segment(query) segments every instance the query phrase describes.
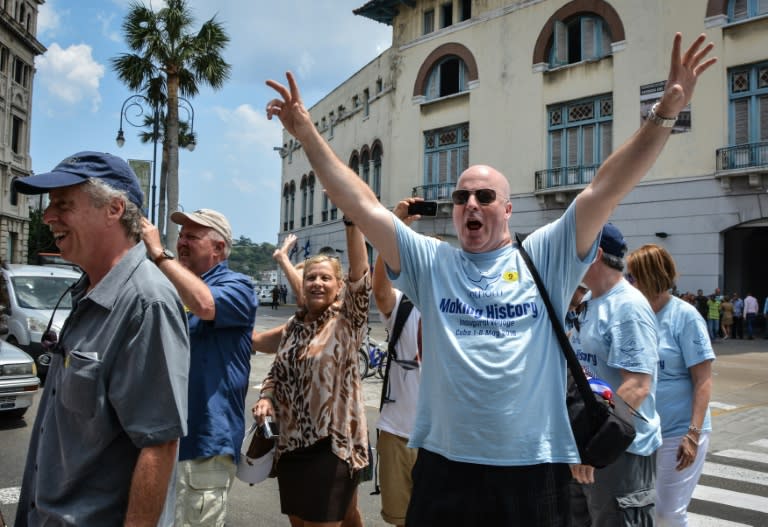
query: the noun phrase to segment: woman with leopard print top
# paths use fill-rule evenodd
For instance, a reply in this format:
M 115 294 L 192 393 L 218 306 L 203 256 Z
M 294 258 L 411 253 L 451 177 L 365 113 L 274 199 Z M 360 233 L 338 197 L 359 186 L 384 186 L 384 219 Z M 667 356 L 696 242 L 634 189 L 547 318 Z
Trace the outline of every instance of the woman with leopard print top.
M 262 384 L 260 398 L 252 410 L 258 423 L 270 416 L 281 424 L 276 453 L 277 473 L 282 512 L 288 515 L 292 526 L 340 525 L 356 490 L 359 471 L 368 465 L 368 436 L 357 354 L 367 327 L 370 287 L 365 241 L 360 231 L 345 220 L 350 269 L 345 282 L 338 258 L 322 254 L 311 257 L 305 263 L 302 283 L 304 305 L 287 323 L 281 333 L 277 353 L 269 374 Z

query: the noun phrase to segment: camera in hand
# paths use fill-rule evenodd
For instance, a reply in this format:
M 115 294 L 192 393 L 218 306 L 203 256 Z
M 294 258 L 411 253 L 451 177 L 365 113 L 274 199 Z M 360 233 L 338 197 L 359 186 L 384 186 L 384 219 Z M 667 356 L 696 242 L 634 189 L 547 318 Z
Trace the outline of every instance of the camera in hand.
M 424 216 L 435 216 L 437 211 L 437 201 L 418 201 L 409 205 L 408 210 L 408 215 L 414 215 L 418 214 Z
M 276 422 L 267 421 L 258 426 L 258 432 L 260 436 L 266 439 L 270 439 L 274 436 L 279 435 L 279 428 Z

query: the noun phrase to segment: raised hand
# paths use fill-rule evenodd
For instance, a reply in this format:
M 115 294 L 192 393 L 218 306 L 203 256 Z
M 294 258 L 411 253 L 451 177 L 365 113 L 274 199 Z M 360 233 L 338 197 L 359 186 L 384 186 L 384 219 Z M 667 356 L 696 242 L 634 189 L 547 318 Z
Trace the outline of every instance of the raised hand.
M 282 256 L 287 258 L 292 247 L 297 241 L 297 237 L 294 233 L 289 233 L 285 238 L 281 247 L 276 249 L 273 253 L 273 259 L 278 260 Z
M 717 61 L 716 57 L 706 58 L 714 47 L 712 41 L 703 47 L 702 46 L 707 36 L 702 33 L 681 56 L 681 47 L 682 35 L 678 31 L 674 38 L 670 64 L 670 68 L 664 94 L 660 102 L 659 115 L 666 116 L 676 116 L 691 100 L 698 77 Z
M 273 80 L 267 80 L 265 83 L 279 93 L 282 99 L 275 98 L 269 101 L 266 107 L 267 118 L 271 120 L 273 116 L 277 115 L 286 130 L 301 142 L 303 134 L 314 132 L 314 127 L 309 113 L 303 105 L 297 84 L 293 75 L 291 72 L 287 72 L 286 76 L 288 83 L 288 88 L 281 84 Z

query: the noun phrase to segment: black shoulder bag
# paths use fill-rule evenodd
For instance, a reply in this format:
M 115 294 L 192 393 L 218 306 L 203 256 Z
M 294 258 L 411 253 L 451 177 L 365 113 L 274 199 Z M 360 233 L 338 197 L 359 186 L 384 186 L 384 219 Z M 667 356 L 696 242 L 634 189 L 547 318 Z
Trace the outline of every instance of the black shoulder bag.
M 388 345 L 387 362 L 384 375 L 379 410 L 381 411 L 386 403 L 390 401 L 388 397 L 389 381 L 389 375 L 392 362 L 397 360 L 395 348 L 406 321 L 408 318 L 414 306 L 411 300 L 403 294 L 399 303 L 392 329 L 388 341 Z M 380 494 L 380 488 L 378 484 L 378 461 L 376 465 L 374 486 L 374 490 L 370 495 L 375 495 Z M 379 431 L 377 428 L 377 442 Z
M 633 442 L 636 434 L 633 422 L 633 416 L 643 417 L 614 392 L 608 400 L 592 391 L 585 374 L 568 340 L 561 322 L 552 305 L 545 287 L 535 267 L 523 246 L 520 235 L 516 234 L 518 249 L 534 279 L 547 309 L 548 314 L 568 366 L 566 401 L 571 427 L 579 452 L 582 464 L 590 465 L 596 468 L 602 468 L 614 462 Z

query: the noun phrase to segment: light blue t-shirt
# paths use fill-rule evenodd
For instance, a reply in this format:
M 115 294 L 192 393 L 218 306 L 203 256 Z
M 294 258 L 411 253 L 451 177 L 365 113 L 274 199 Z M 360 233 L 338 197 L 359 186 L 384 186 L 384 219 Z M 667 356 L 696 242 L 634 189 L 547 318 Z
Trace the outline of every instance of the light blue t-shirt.
M 469 253 L 443 242 L 419 235 L 395 220 L 400 254 L 401 273 L 395 279 L 397 285 L 421 310 L 423 329 L 422 374 L 416 419 L 408 446 L 424 448 L 454 461 L 503 466 L 515 466 L 554 462 L 573 463 L 579 460 L 565 406 L 566 365 L 535 283 L 515 245 L 480 254 Z M 523 242 L 549 291 L 556 310 L 563 318 L 572 294 L 596 253 L 596 243 L 583 261 L 576 256 L 575 209 L 573 204 L 560 219 L 535 231 Z
M 707 360 L 714 360 L 715 355 L 711 345 L 706 324 L 694 307 L 678 298 L 674 297 L 656 314 L 659 336 L 659 372 L 656 398 L 658 411 L 661 417 L 662 437 L 682 436 L 686 433 L 691 421 L 693 398 L 692 381 L 689 368 Z M 711 431 L 711 421 L 709 407 L 707 409 L 701 430 Z
M 656 408 L 657 370 L 658 362 L 656 318 L 648 302 L 642 294 L 622 278 L 614 287 L 599 297 L 588 299 L 586 309 L 582 311 L 580 337 L 583 351 L 578 357 L 587 374 L 605 381 L 616 391 L 623 381 L 621 370 L 652 375 L 652 380 L 649 393 L 637 410 L 647 421 L 635 417 L 636 438 L 627 451 L 634 454 L 646 456 L 654 452 L 661 443 L 660 420 Z

